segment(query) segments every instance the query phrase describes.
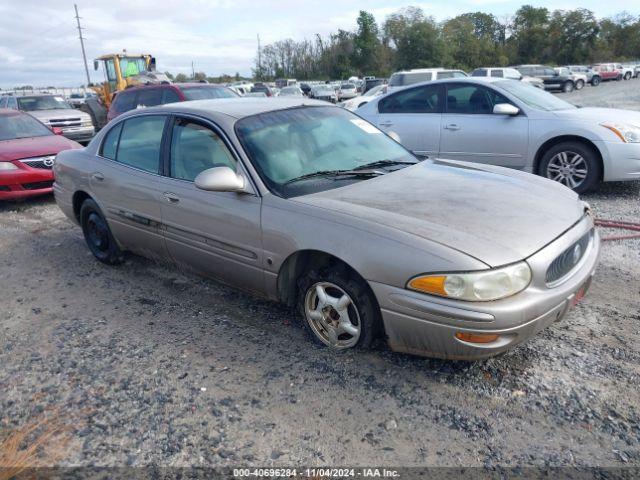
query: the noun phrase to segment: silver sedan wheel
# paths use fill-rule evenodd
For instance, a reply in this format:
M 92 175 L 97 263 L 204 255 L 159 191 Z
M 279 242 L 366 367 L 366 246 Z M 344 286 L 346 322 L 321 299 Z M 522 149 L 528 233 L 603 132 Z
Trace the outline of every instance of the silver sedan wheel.
M 546 173 L 547 178 L 559 182 L 572 189 L 576 188 L 584 182 L 588 174 L 588 166 L 586 161 L 580 154 L 569 151 L 560 152 L 553 156 L 549 162 Z
M 339 349 L 345 349 L 355 346 L 360 338 L 361 330 L 361 323 L 359 314 L 351 297 L 341 288 L 331 282 L 319 282 L 309 288 L 305 296 L 305 317 L 315 335 L 326 345 Z

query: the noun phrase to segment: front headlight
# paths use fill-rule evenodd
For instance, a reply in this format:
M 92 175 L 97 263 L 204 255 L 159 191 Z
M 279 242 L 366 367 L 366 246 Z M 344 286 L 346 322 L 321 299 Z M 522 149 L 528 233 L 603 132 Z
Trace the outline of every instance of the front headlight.
M 492 301 L 513 295 L 525 289 L 531 281 L 531 269 L 525 261 L 519 263 L 500 268 L 483 271 L 464 273 L 447 273 L 423 275 L 415 277 L 408 282 L 407 288 L 417 291 L 449 298 L 468 301 Z
M 14 170 L 18 170 L 18 167 L 12 163 L 10 162 L 0 162 L 0 171 L 7 171 Z
M 628 143 L 640 143 L 640 126 L 630 124 L 608 123 L 603 123 L 600 125 L 610 130 L 618 136 L 623 142 Z

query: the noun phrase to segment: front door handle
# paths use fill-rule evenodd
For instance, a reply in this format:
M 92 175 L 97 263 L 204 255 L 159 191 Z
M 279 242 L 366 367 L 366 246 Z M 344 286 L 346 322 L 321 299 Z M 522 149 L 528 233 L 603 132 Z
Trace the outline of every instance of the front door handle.
M 389 121 L 383 121 L 385 122 L 380 122 L 379 125 L 383 127 L 388 127 L 393 125 L 393 122 Z
M 175 194 L 171 192 L 164 192 L 163 195 L 168 202 L 171 203 L 177 203 L 180 201 L 179 197 Z
M 105 177 L 104 176 L 103 174 L 99 172 L 96 172 L 91 175 L 91 179 L 98 181 L 103 181 Z
M 444 126 L 444 129 L 453 130 L 451 131 L 460 130 L 460 126 L 456 124 L 448 124 Z

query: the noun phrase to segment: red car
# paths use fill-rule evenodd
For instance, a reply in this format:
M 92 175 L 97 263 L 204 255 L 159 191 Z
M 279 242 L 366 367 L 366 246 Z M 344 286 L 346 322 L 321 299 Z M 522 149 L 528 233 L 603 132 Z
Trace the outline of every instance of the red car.
M 621 71 L 617 69 L 614 64 L 596 64 L 592 68 L 601 76 L 602 81 L 614 80 L 621 81 L 623 77 Z
M 163 104 L 193 100 L 213 99 L 222 98 L 237 98 L 239 95 L 232 90 L 226 87 L 218 85 L 212 85 L 204 83 L 182 83 L 178 84 L 158 84 L 133 87 L 116 93 L 113 99 L 107 115 L 107 122 L 121 114 L 133 109 L 149 107 Z
M 66 138 L 59 132 L 55 132 L 28 114 L 16 110 L 0 109 L 0 200 L 12 200 L 51 193 L 54 178 L 52 168 L 55 161 L 55 155 L 61 151 L 76 148 L 83 148 L 80 144 Z

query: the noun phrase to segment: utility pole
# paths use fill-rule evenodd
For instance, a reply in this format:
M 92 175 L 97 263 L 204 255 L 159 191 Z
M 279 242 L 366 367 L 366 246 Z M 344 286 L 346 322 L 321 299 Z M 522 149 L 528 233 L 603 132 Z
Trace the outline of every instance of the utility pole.
M 192 60 L 191 64 L 192 70 L 192 80 L 195 80 L 195 72 L 194 67 L 194 63 Z
M 261 50 L 260 37 L 258 33 L 257 35 L 258 49 L 258 61 L 257 76 L 256 74 L 258 80 L 261 80 L 262 75 L 261 54 Z
M 86 87 L 90 87 L 89 86 L 91 82 L 90 79 L 88 66 L 86 56 L 84 44 L 84 40 L 82 34 L 82 28 L 80 24 L 80 18 L 78 13 L 78 9 L 76 4 L 74 4 L 75 13 L 75 17 L 77 21 L 77 26 L 78 30 L 84 64 L 85 71 L 87 80 Z

